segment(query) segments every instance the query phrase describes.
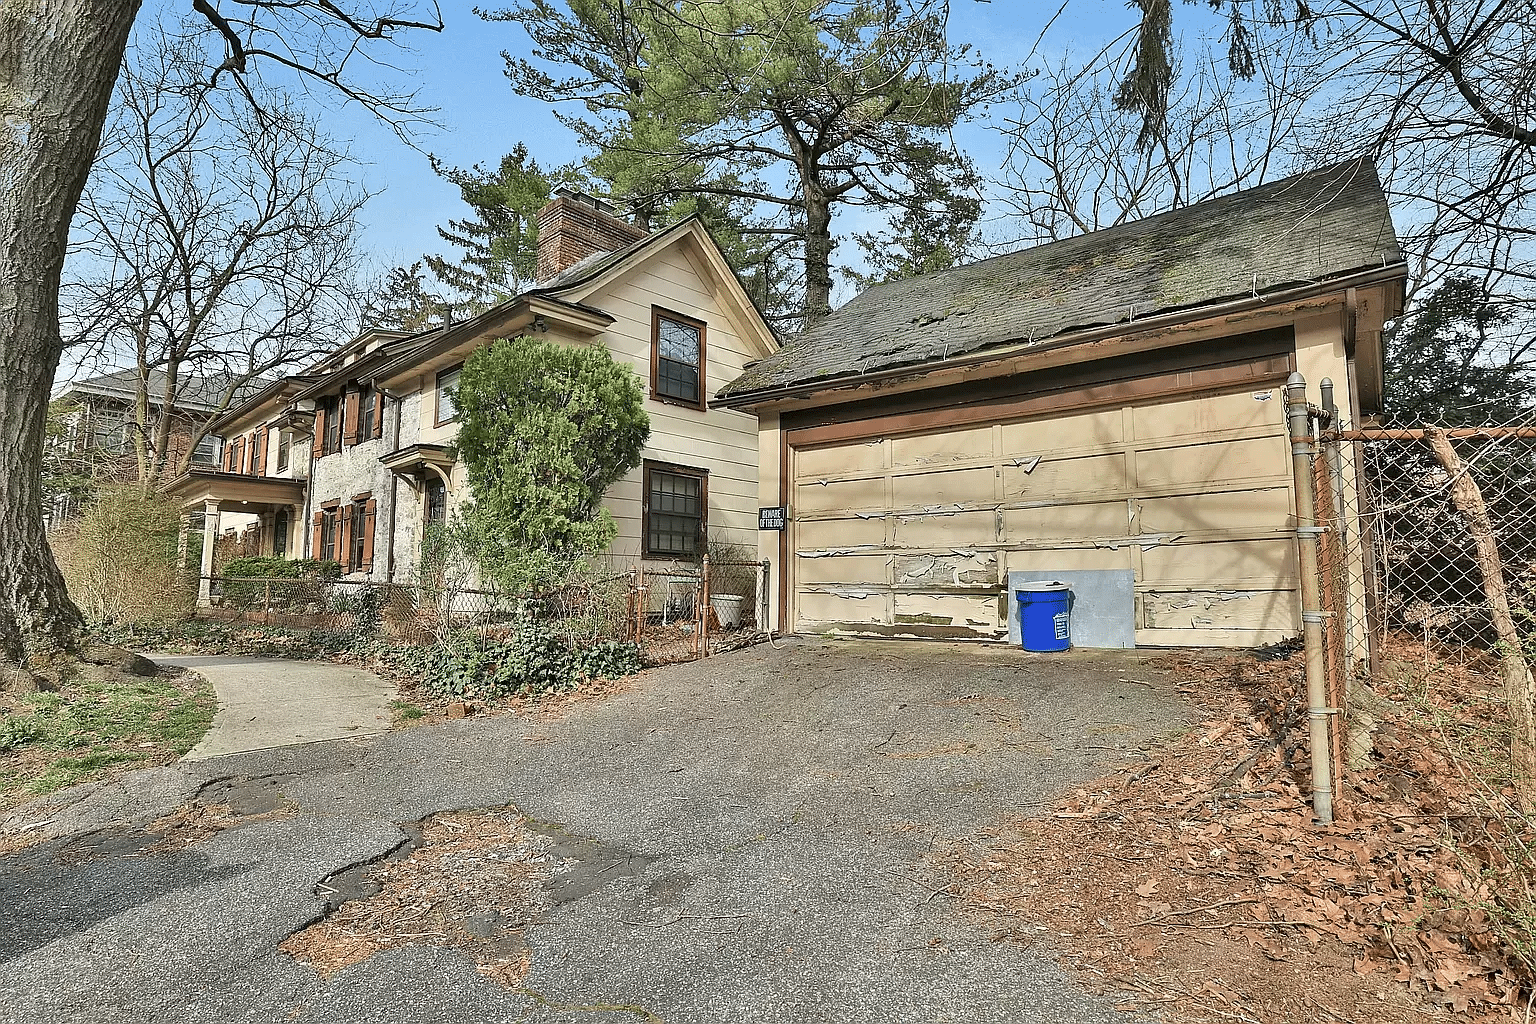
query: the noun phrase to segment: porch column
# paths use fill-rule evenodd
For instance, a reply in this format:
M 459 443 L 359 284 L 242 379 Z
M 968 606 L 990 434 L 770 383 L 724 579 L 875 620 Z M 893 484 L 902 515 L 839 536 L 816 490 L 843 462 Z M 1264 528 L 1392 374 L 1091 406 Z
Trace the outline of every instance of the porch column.
M 213 571 L 214 546 L 218 536 L 219 516 L 219 502 L 215 500 L 207 500 L 204 507 L 203 545 L 202 551 L 198 603 L 200 607 L 209 607 L 211 603 L 211 579 Z

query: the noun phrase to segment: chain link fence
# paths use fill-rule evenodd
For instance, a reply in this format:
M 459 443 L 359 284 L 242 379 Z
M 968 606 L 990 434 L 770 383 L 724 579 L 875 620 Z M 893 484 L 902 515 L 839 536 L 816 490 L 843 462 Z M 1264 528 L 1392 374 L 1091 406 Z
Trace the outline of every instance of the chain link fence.
M 704 559 L 700 564 L 634 569 L 577 579 L 535 596 L 518 596 L 477 588 L 340 580 L 206 577 L 211 603 L 197 612 L 199 617 L 246 625 L 375 635 L 399 643 L 427 645 L 470 632 L 492 640 L 531 617 L 574 641 L 625 640 L 636 642 L 647 665 L 689 661 L 760 642 L 766 636 L 761 624 L 767 621 L 768 563 Z

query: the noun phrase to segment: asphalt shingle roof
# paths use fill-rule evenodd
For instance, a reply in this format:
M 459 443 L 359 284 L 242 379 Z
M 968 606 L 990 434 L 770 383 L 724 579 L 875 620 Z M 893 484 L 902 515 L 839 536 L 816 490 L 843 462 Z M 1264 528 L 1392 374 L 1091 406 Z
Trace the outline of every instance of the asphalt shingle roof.
M 1372 163 L 1361 159 L 1284 179 L 1152 217 L 936 273 L 870 287 L 808 331 L 791 337 L 781 350 L 758 361 L 720 392 L 724 398 L 941 360 L 993 346 L 1059 339 L 1075 331 L 1127 322 L 1157 313 L 1199 307 L 1399 263 L 1402 259 L 1379 178 Z

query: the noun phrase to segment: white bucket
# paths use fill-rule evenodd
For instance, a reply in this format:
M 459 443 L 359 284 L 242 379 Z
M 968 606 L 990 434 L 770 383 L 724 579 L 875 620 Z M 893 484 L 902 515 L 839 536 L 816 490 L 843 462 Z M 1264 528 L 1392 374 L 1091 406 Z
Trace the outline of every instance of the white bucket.
M 743 597 L 737 595 L 719 594 L 710 596 L 710 605 L 721 627 L 725 629 L 734 629 L 741 625 Z

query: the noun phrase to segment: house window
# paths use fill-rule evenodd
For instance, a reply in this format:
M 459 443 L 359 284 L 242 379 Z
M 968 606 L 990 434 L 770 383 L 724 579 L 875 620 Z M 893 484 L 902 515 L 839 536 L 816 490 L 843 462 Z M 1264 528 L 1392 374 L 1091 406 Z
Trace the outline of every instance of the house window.
M 354 501 L 347 510 L 351 518 L 348 540 L 347 567 L 349 572 L 367 568 L 366 550 L 368 533 L 367 512 L 367 505 L 365 501 Z
M 337 536 L 339 519 L 338 508 L 333 507 L 321 510 L 321 528 L 320 532 L 321 540 L 318 556 L 321 560 L 330 561 L 336 561 Z
M 653 312 L 652 393 L 659 400 L 697 406 L 702 405 L 705 338 L 705 324 L 701 321 L 654 307 Z
M 691 558 L 700 553 L 707 522 L 707 471 L 647 462 L 644 469 L 644 533 L 643 556 L 656 558 L 677 557 Z
M 359 442 L 373 439 L 375 427 L 375 405 L 377 396 L 375 391 L 368 387 L 363 387 L 359 394 L 359 428 L 357 438 Z
M 343 404 L 337 396 L 329 396 L 321 402 L 324 419 L 324 435 L 322 441 L 322 455 L 333 454 L 341 450 Z
M 290 525 L 288 511 L 279 511 L 276 515 L 274 521 L 274 531 L 273 554 L 278 557 L 286 557 L 288 549 L 288 540 Z
M 426 487 L 425 514 L 425 521 L 427 525 L 446 523 L 447 515 L 447 492 L 446 487 L 442 480 L 434 477 L 427 482 Z
M 461 366 L 438 374 L 436 380 L 436 401 L 435 424 L 439 426 L 457 419 L 458 412 L 452 391 L 458 387 L 461 371 Z
M 92 448 L 109 451 L 125 451 L 127 447 L 127 413 L 121 409 L 102 406 L 98 406 L 91 411 L 91 428 Z
M 286 430 L 279 433 L 276 468 L 280 472 L 287 469 L 289 465 L 291 450 L 291 434 Z
M 219 439 L 212 435 L 204 435 L 198 442 L 194 450 L 192 460 L 193 464 L 209 466 L 216 465 L 218 459 Z

